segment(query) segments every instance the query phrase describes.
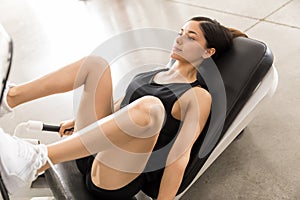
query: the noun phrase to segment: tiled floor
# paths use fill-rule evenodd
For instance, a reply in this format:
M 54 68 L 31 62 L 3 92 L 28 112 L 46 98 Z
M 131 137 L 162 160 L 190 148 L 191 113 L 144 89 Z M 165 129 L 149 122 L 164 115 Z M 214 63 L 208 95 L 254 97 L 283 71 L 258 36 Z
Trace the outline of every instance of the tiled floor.
M 230 0 L 122 0 L 88 0 L 84 1 L 68 0 L 63 1 L 55 0 L 42 1 L 36 0 L 0 0 L 0 21 L 6 28 L 13 38 L 15 46 L 15 53 L 10 81 L 17 83 L 25 82 L 49 72 L 90 53 L 101 43 L 110 39 L 115 35 L 132 29 L 153 27 L 177 31 L 186 20 L 195 15 L 204 15 L 216 19 L 226 26 L 234 27 L 244 31 L 251 37 L 263 41 L 268 44 L 275 56 L 275 64 L 279 73 L 279 85 L 272 101 L 248 127 L 241 138 L 233 142 L 186 194 L 182 199 L 191 200 L 284 200 L 295 200 L 300 199 L 300 105 L 299 79 L 300 75 L 299 61 L 300 55 L 300 0 L 268 0 L 260 1 L 246 0 L 242 1 Z M 50 123 L 58 123 L 73 116 L 72 93 L 67 93 L 32 102 L 17 108 L 13 117 L 6 117 L 0 120 L 1 125 L 7 132 L 12 132 L 18 123 L 29 120 L 39 120 Z M 158 55 L 154 60 L 142 55 L 138 57 L 129 55 L 125 60 L 116 62 L 113 67 L 113 79 L 117 82 L 120 78 L 120 72 L 126 71 L 126 65 L 142 66 L 143 62 L 162 63 L 168 60 Z M 58 139 L 55 135 L 48 135 L 44 137 L 45 142 Z M 24 192 L 14 199 L 29 199 L 28 195 Z M 44 197 L 52 193 L 44 191 Z

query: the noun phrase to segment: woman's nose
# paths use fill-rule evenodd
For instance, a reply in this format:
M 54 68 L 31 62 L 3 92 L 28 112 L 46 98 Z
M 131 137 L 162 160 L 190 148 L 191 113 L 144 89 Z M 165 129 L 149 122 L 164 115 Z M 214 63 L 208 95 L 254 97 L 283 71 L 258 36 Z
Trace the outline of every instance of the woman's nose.
M 178 44 L 182 44 L 183 40 L 183 36 L 182 35 L 178 35 L 176 39 L 176 43 Z

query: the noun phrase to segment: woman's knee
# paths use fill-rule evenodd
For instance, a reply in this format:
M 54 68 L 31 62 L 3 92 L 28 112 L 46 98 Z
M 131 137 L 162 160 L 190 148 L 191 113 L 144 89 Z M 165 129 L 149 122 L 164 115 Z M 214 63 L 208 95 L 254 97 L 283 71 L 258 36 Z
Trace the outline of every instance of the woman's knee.
M 103 77 L 103 73 L 106 69 L 110 69 L 110 67 L 108 63 L 104 58 L 97 56 L 87 56 L 80 59 L 79 64 L 79 68 L 76 79 L 75 84 L 76 85 L 80 86 L 83 84 L 87 84 L 87 82 L 93 82 L 91 85 L 95 86 L 102 75 Z
M 165 112 L 164 106 L 163 105 L 159 98 L 152 96 L 145 96 L 137 100 L 135 107 L 136 110 L 141 113 L 140 115 L 144 117 L 137 119 L 142 122 L 141 126 L 153 126 L 158 127 L 156 126 L 161 126 L 164 120 Z
M 99 84 L 104 82 L 105 86 L 106 84 L 108 89 L 112 84 L 111 81 L 111 76 L 110 67 L 108 63 L 104 58 L 97 56 L 89 56 L 87 57 L 82 58 L 82 62 L 78 76 L 79 79 L 84 79 L 83 81 L 85 84 L 85 88 L 89 90 L 96 90 Z
M 83 57 L 82 60 L 83 62 L 91 65 L 92 66 L 98 65 L 99 66 L 107 66 L 108 64 L 108 63 L 103 57 L 99 56 L 85 56 L 87 57 Z
M 95 74 L 103 73 L 104 70 L 109 69 L 109 63 L 103 58 L 99 56 L 87 56 L 83 58 L 82 57 L 82 62 L 81 66 L 82 70 L 88 72 L 86 73 L 97 75 Z
M 165 113 L 163 105 L 158 98 L 149 96 L 145 96 L 131 103 L 127 106 L 119 110 L 118 112 L 114 113 L 114 120 L 118 127 L 122 131 L 127 134 L 135 138 L 149 138 L 159 134 L 163 124 L 164 120 Z

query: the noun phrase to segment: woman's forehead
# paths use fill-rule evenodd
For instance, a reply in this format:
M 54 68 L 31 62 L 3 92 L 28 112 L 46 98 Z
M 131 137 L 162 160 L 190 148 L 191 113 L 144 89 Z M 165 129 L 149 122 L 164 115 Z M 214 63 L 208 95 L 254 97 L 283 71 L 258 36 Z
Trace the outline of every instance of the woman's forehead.
M 200 22 L 196 21 L 189 21 L 187 22 L 183 25 L 181 29 L 188 31 L 192 31 L 196 33 L 198 34 L 196 35 L 203 35 L 202 30 L 200 28 Z

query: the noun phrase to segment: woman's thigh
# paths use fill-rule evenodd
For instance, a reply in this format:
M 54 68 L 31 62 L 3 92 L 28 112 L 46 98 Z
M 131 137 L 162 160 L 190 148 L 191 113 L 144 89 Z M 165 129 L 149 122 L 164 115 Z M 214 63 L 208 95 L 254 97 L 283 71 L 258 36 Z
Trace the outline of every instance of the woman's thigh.
M 84 86 L 82 94 L 74 92 L 74 101 L 80 102 L 77 112 L 76 119 L 76 128 L 79 130 L 96 121 L 111 114 L 112 112 L 112 81 L 110 68 L 108 64 L 105 60 L 100 57 L 88 57 L 82 64 L 79 71 L 75 82 L 75 86 L 80 85 L 84 82 Z
M 158 134 L 150 138 L 136 139 L 128 143 L 97 154 L 94 160 L 91 170 L 91 178 L 94 184 L 99 187 L 105 189 L 113 190 L 121 188 L 133 181 L 135 179 L 143 172 L 149 158 L 157 140 Z
M 129 118 L 135 122 L 131 123 L 127 123 L 131 126 L 128 130 L 126 123 L 121 126 L 124 128 L 119 128 L 114 131 L 121 132 L 131 138 L 133 138 L 123 143 L 113 143 L 117 139 L 111 140 L 111 148 L 108 149 L 97 154 L 93 162 L 91 170 L 91 179 L 95 186 L 103 189 L 114 190 L 121 188 L 127 185 L 137 178 L 144 170 L 150 156 L 157 141 L 159 134 L 161 125 L 164 120 L 163 106 L 158 98 L 148 96 L 140 99 L 140 103 L 136 102 L 136 105 L 129 108 L 128 112 L 130 116 Z M 147 130 L 142 132 L 132 127 L 132 123 L 138 126 L 144 123 L 137 122 L 146 116 L 150 117 L 146 121 L 152 122 L 148 126 Z M 140 133 L 133 133 L 137 131 Z M 122 120 L 126 121 L 127 119 Z
M 98 197 L 101 199 L 114 199 L 118 200 L 121 199 L 128 200 L 132 198 L 134 196 L 140 191 L 146 180 L 144 174 L 140 174 L 136 177 L 131 179 L 132 180 L 123 186 L 116 189 L 106 189 L 96 186 L 93 182 L 91 178 L 91 167 L 93 163 L 93 161 L 95 157 L 94 156 L 90 156 L 88 157 L 87 157 L 76 160 L 77 165 L 79 169 L 83 174 L 85 176 L 86 186 L 89 192 Z M 117 178 L 114 176 L 110 178 L 112 179 Z M 113 175 L 117 175 L 115 172 Z
M 120 188 L 116 189 L 112 189 L 112 190 L 100 188 L 94 184 L 92 180 L 91 181 L 91 176 L 89 175 L 86 176 L 86 185 L 89 192 L 96 196 L 100 199 L 113 200 L 121 200 L 119 199 L 126 200 L 132 200 L 132 196 L 133 198 L 141 189 L 145 183 L 146 179 L 144 174 L 140 174 L 140 175 L 131 181 L 131 182 L 124 186 Z

